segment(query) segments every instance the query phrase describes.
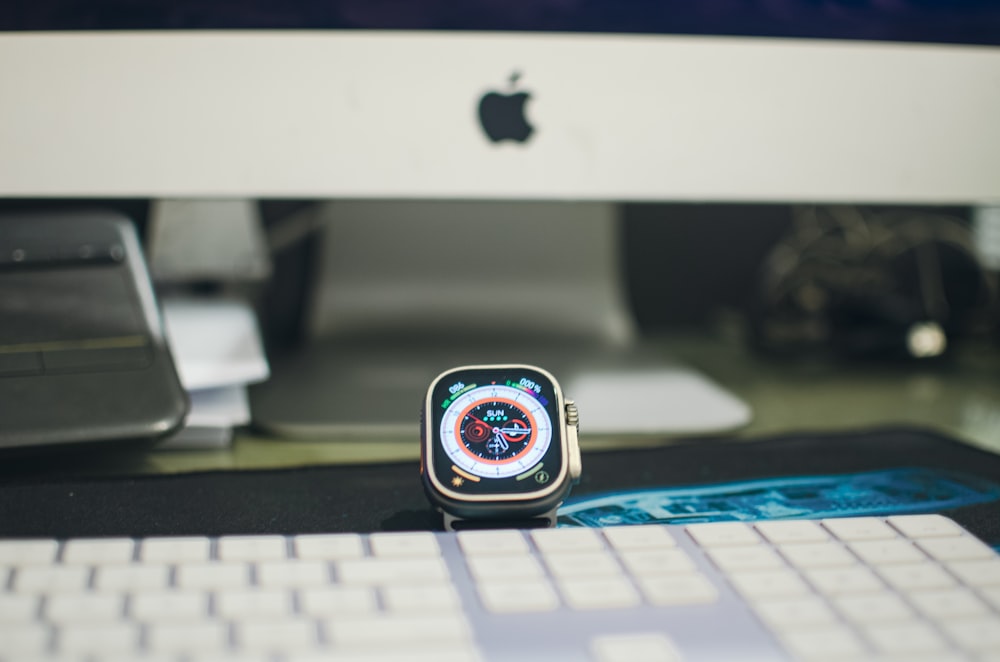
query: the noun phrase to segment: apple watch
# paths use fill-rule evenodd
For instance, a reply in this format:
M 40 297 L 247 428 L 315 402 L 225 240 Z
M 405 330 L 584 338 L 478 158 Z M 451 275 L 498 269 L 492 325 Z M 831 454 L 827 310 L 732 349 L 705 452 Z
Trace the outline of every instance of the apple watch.
M 449 370 L 438 376 L 428 388 L 421 420 L 421 474 L 428 499 L 444 516 L 445 529 L 509 527 L 522 528 L 554 526 L 556 511 L 580 476 L 582 468 L 578 440 L 578 414 L 575 402 L 565 399 L 555 377 L 541 368 L 525 365 L 470 365 Z

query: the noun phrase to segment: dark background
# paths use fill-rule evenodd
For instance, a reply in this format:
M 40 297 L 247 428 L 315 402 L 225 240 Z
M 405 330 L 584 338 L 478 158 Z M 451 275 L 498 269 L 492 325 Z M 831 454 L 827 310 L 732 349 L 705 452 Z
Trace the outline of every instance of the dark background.
M 743 204 L 631 203 L 622 205 L 621 244 L 624 277 L 632 310 L 641 330 L 649 334 L 703 328 L 716 322 L 720 311 L 743 311 L 757 286 L 762 263 L 769 251 L 792 227 L 795 207 L 785 204 Z M 312 272 L 316 246 L 307 241 L 275 256 L 275 271 L 261 298 L 262 323 L 270 341 L 287 346 L 302 337 L 302 308 Z M 0 211 L 108 208 L 120 211 L 136 221 L 141 237 L 149 215 L 150 201 L 141 199 L 0 200 Z M 259 203 L 265 225 L 280 223 L 287 216 L 313 203 L 305 200 L 270 200 Z M 936 212 L 968 220 L 972 210 L 963 207 L 920 207 L 920 213 Z M 907 209 L 887 206 L 868 209 Z
M 100 457 L 90 456 L 71 461 L 10 463 L 0 467 L 0 537 L 39 536 L 71 537 L 96 536 L 204 535 L 335 532 L 366 532 L 388 530 L 441 530 L 441 519 L 424 498 L 416 462 L 349 466 L 323 466 L 261 471 L 231 471 L 145 476 L 80 476 L 76 473 L 89 464 L 99 466 Z M 775 477 L 843 474 L 909 467 L 958 472 L 1000 482 L 1000 457 L 921 429 L 887 428 L 858 433 L 797 434 L 743 442 L 703 439 L 654 449 L 583 453 L 584 477 L 572 494 L 578 496 L 670 486 L 701 485 Z M 992 546 L 1000 543 L 999 501 L 967 506 L 944 512 Z
M 988 0 L 480 0 L 238 0 L 8 0 L 0 5 L 0 30 L 235 29 L 406 29 L 545 31 L 689 34 L 878 40 L 981 44 L 1000 44 L 1000 5 Z

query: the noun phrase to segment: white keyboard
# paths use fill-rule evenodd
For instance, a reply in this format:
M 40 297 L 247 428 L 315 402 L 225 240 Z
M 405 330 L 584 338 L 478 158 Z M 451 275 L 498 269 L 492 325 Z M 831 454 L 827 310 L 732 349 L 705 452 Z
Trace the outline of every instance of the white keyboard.
M 947 518 L 924 516 L 625 527 L 348 535 L 256 536 L 127 539 L 0 540 L 0 660 L 14 661 L 321 661 L 419 661 L 592 660 L 599 662 L 698 660 L 1000 660 L 1000 556 Z

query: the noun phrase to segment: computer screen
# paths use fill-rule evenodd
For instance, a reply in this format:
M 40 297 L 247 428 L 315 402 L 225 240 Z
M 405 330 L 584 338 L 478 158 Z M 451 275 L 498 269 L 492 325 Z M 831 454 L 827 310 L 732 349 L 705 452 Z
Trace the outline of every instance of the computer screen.
M 1000 10 L 991 2 L 870 1 L 616 2 L 592 0 L 421 2 L 222 2 L 42 1 L 5 3 L 0 12 L 0 196 L 184 196 L 630 200 L 797 201 L 980 203 L 1000 199 Z

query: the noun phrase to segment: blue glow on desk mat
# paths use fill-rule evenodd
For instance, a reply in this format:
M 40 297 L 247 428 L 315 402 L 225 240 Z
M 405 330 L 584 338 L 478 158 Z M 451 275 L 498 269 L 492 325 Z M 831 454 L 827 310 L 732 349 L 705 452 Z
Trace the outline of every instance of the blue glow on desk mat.
M 571 498 L 558 511 L 558 526 L 584 526 L 593 527 L 627 524 L 685 524 L 698 522 L 862 516 L 936 512 L 1000 499 L 1000 485 L 988 480 L 959 472 L 920 468 L 897 468 L 872 472 L 748 480 L 708 485 L 623 491 Z

